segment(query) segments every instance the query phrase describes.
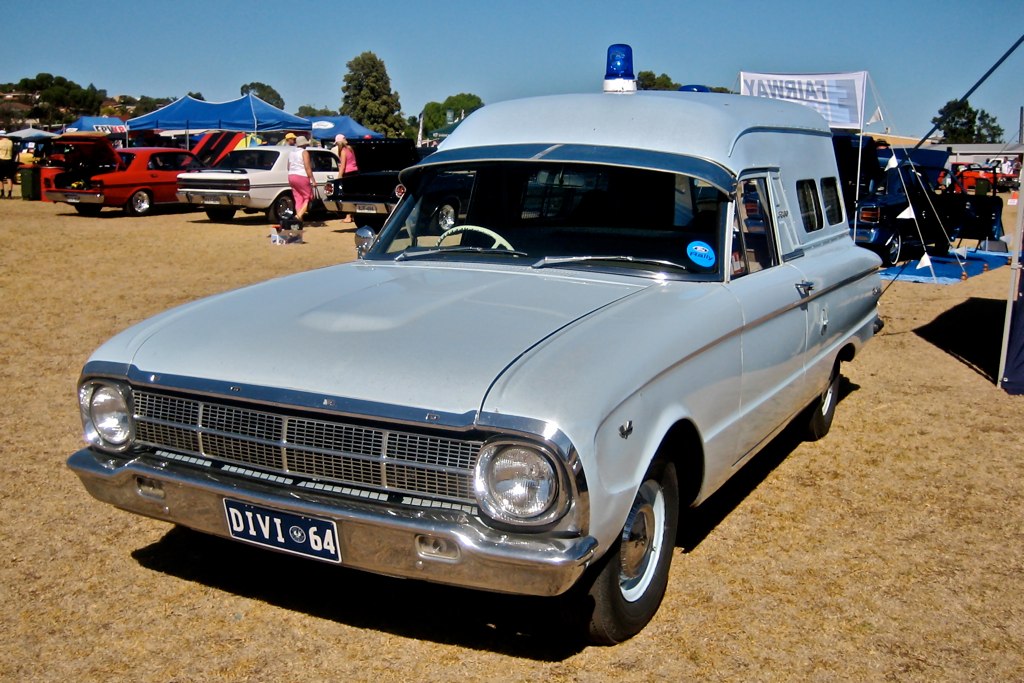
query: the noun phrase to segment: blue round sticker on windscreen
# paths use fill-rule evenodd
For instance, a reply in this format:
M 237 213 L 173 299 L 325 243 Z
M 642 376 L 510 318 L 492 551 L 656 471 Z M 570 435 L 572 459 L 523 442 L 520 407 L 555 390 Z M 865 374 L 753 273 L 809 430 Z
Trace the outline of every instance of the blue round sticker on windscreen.
M 686 251 L 687 255 L 696 265 L 709 268 L 714 266 L 716 262 L 716 256 L 710 245 L 701 241 L 694 241 L 687 246 Z

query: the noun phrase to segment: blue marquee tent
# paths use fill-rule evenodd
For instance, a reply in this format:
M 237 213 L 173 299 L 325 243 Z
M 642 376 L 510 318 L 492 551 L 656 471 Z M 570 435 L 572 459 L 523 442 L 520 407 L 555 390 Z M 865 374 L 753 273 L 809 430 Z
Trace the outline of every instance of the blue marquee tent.
M 189 131 L 212 130 L 251 132 L 286 130 L 310 130 L 310 122 L 306 119 L 287 113 L 249 93 L 235 100 L 219 103 L 207 102 L 187 96 L 148 114 L 131 119 L 127 123 L 130 131 L 149 130 L 185 130 Z
M 384 136 L 361 125 L 349 116 L 313 116 L 308 118 L 311 123 L 313 137 L 319 140 L 333 141 L 336 135 L 341 134 L 348 138 L 354 139 L 367 137 L 380 138 Z
M 106 134 L 110 134 L 115 133 L 119 134 L 127 131 L 126 123 L 117 117 L 83 116 L 73 122 L 68 124 L 64 127 L 63 132 L 67 132 L 71 133 L 78 132 L 98 132 Z

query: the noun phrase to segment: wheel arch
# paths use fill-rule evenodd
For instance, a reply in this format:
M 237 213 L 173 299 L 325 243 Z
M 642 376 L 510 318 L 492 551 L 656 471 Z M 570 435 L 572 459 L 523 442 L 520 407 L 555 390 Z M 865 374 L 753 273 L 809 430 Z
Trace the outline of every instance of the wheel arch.
M 703 484 L 705 472 L 705 463 L 703 441 L 696 425 L 689 418 L 683 418 L 671 425 L 662 438 L 651 461 L 664 460 L 672 463 L 675 467 L 679 485 L 679 498 L 680 506 L 690 506 L 696 503 Z

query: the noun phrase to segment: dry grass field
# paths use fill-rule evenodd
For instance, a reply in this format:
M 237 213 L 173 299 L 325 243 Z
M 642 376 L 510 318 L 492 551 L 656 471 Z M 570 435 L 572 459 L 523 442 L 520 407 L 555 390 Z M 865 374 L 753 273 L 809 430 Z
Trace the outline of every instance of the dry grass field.
M 137 219 L 106 211 L 100 218 L 80 218 L 67 205 L 7 200 L 0 202 L 0 379 L 10 403 L 2 412 L 0 511 L 0 681 L 599 681 L 700 680 L 815 681 L 1024 681 L 1024 398 L 1009 396 L 994 385 L 1010 271 L 1005 266 L 954 286 L 895 283 L 880 301 L 886 328 L 844 372 L 843 395 L 831 434 L 819 443 L 799 443 L 783 435 L 706 505 L 685 515 L 665 601 L 654 621 L 637 637 L 614 648 L 583 647 L 549 625 L 549 602 L 491 595 L 371 576 L 229 543 L 116 510 L 91 499 L 63 462 L 82 442 L 74 387 L 82 364 L 94 348 L 118 330 L 172 305 L 256 281 L 354 258 L 351 230 L 337 220 L 307 230 L 306 245 L 270 246 L 263 220 L 249 217 L 232 225 L 209 224 L 202 213 L 176 212 Z

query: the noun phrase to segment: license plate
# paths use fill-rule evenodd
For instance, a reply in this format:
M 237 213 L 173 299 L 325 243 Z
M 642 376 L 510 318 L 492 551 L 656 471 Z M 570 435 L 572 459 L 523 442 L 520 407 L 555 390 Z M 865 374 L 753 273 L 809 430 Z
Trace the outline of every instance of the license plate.
M 336 563 L 341 561 L 338 545 L 338 534 L 335 522 L 266 508 L 224 498 L 225 515 L 231 537 L 238 540 L 310 558 Z
M 79 203 L 80 199 L 78 196 L 74 195 L 65 195 L 65 199 L 67 203 L 72 203 L 70 204 Z
M 203 196 L 203 204 L 221 204 L 222 202 L 221 198 L 216 196 Z
M 356 204 L 356 213 L 376 213 L 376 206 L 368 204 Z

